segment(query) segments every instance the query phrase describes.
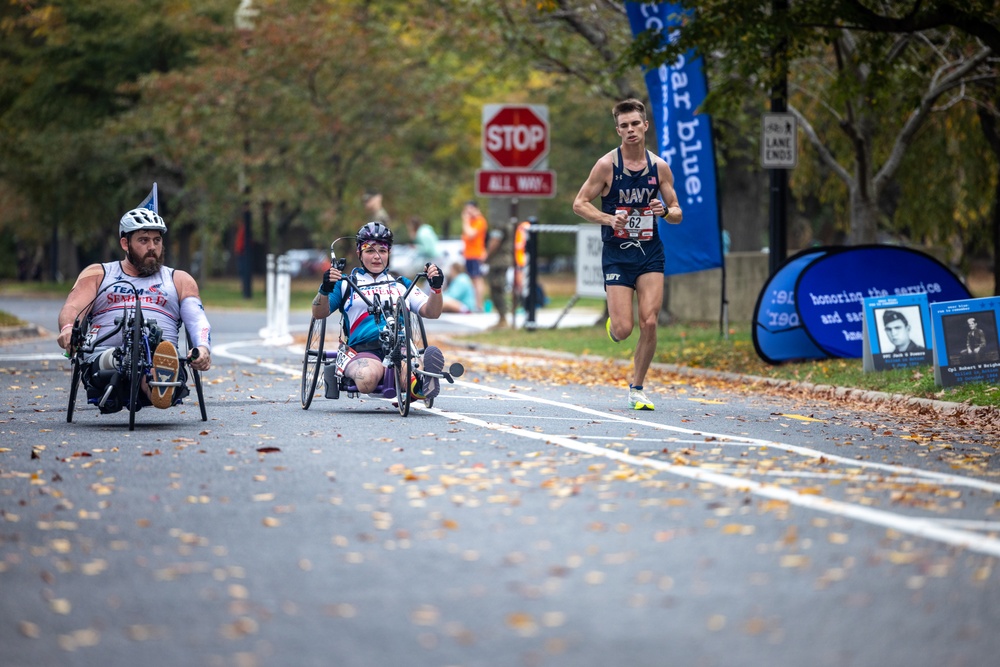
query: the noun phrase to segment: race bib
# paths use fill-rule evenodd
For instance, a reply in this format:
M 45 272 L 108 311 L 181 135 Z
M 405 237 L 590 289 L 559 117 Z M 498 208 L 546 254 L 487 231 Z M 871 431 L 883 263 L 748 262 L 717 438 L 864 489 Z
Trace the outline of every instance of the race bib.
M 344 344 L 338 352 L 336 363 L 337 371 L 339 375 L 343 375 L 347 364 L 356 356 L 356 352 Z
M 655 217 L 651 211 L 651 207 L 646 207 L 620 208 L 616 209 L 616 216 L 625 213 L 628 218 L 627 223 L 625 228 L 621 230 L 615 230 L 614 236 L 618 238 L 629 239 L 635 239 L 641 241 L 647 241 L 653 239 L 653 234 L 655 221 Z
M 83 348 L 90 349 L 93 347 L 98 338 L 101 326 L 97 325 L 94 325 L 85 336 L 82 345 Z

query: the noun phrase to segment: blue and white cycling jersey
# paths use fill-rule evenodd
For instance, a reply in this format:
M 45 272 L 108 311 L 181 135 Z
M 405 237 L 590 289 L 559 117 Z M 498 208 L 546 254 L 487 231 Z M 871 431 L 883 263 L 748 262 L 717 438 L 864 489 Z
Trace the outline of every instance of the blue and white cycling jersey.
M 377 326 L 364 300 L 357 296 L 344 279 L 336 283 L 329 297 L 330 311 L 342 310 L 346 319 L 348 334 L 348 345 L 355 349 L 379 343 L 379 331 L 386 325 L 382 319 Z M 370 301 L 374 301 L 376 295 L 383 304 L 388 301 L 393 303 L 404 294 L 412 281 L 403 277 L 400 282 L 386 270 L 375 277 L 362 268 L 356 268 L 350 274 L 353 281 Z M 411 311 L 418 311 L 430 298 L 416 286 L 406 300 Z

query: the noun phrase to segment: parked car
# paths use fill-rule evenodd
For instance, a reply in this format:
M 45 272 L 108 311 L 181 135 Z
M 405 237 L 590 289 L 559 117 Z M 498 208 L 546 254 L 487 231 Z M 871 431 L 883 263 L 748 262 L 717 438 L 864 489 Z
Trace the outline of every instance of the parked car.
M 287 259 L 289 275 L 293 278 L 303 278 L 318 277 L 330 267 L 330 257 L 327 251 L 316 249 L 294 249 L 286 251 L 284 255 Z
M 415 246 L 406 244 L 395 244 L 392 249 L 390 263 L 390 270 L 396 275 L 410 277 L 423 270 L 425 262 L 418 258 Z M 445 239 L 438 242 L 439 257 L 434 261 L 447 276 L 450 266 L 457 261 L 464 262 L 464 247 L 461 239 Z

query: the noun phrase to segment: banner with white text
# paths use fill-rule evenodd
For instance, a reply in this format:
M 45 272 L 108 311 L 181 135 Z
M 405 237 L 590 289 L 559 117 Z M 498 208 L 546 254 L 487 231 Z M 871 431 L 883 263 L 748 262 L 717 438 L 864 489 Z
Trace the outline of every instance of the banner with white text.
M 660 221 L 659 230 L 666 254 L 665 275 L 673 275 L 723 267 L 722 230 L 716 191 L 716 169 L 710 116 L 697 112 L 707 93 L 707 84 L 700 59 L 689 52 L 672 64 L 646 70 L 644 75 L 650 99 L 651 119 L 658 137 L 656 152 L 671 168 L 674 178 L 674 187 L 684 213 L 682 224 L 673 225 Z M 653 3 L 624 2 L 633 34 L 638 35 L 649 30 L 658 31 L 665 43 L 675 40 L 684 10 L 681 5 Z

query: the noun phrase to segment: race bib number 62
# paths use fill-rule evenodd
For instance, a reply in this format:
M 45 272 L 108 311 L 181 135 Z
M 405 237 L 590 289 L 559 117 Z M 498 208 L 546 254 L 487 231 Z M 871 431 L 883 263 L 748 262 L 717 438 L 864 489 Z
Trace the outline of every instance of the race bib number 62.
M 655 218 L 651 211 L 650 207 L 636 207 L 632 208 L 617 208 L 616 215 L 624 213 L 628 216 L 625 229 L 615 231 L 614 236 L 620 238 L 636 239 L 642 241 L 647 241 L 653 239 L 653 234 Z

